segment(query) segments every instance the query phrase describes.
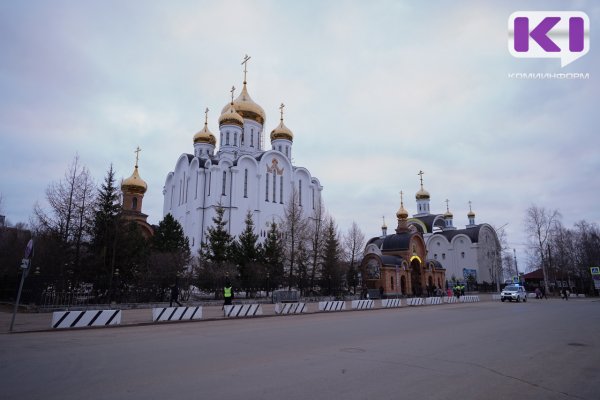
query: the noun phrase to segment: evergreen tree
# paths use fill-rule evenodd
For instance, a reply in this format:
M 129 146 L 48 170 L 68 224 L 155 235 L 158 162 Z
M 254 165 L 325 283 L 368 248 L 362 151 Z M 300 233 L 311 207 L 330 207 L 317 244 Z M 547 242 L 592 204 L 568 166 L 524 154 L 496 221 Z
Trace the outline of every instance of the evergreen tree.
M 160 274 L 164 281 L 163 285 L 175 284 L 177 276 L 183 273 L 185 267 L 189 264 L 190 258 L 190 253 L 189 240 L 185 235 L 182 227 L 179 222 L 175 220 L 171 214 L 167 214 L 159 224 L 152 239 L 153 257 L 160 259 L 162 266 L 158 266 Z
M 331 217 L 328 222 L 325 231 L 325 241 L 324 254 L 322 266 L 322 286 L 325 287 L 329 295 L 336 293 L 340 290 L 343 282 L 343 273 L 340 260 L 341 258 L 341 254 L 340 243 L 336 226 L 334 221 Z
M 215 208 L 216 214 L 213 218 L 213 226 L 207 228 L 207 242 L 202 244 L 200 252 L 200 256 L 202 260 L 212 262 L 217 264 L 221 264 L 232 260 L 232 249 L 233 237 L 227 232 L 226 227 L 228 221 L 224 220 L 225 208 L 220 204 Z
M 267 234 L 267 238 L 263 246 L 263 261 L 266 266 L 266 271 L 269 275 L 269 288 L 277 287 L 283 283 L 284 271 L 283 265 L 285 256 L 283 244 L 280 238 L 281 235 L 276 224 L 273 220 L 270 225 L 269 231 Z
M 101 288 L 107 285 L 115 258 L 117 232 L 120 209 L 118 188 L 115 184 L 115 173 L 111 164 L 103 183 L 99 189 L 94 208 L 94 216 L 91 228 L 91 250 L 94 255 L 94 260 L 91 264 L 93 268 L 90 278 L 95 284 L 97 288 Z
M 254 232 L 254 222 L 252 218 L 252 212 L 248 211 L 246 215 L 244 232 L 242 232 L 234 243 L 233 251 L 235 261 L 238 266 L 241 279 L 241 283 L 244 288 L 250 288 L 258 286 L 261 281 L 260 271 L 257 270 L 257 262 L 260 255 L 261 247 L 258 243 L 258 236 Z

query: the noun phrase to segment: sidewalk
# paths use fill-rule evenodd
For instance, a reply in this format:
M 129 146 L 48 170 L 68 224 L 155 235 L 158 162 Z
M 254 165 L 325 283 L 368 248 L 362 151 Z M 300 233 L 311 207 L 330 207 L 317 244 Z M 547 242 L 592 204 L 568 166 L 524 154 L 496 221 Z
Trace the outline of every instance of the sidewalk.
M 12 332 L 53 331 L 64 329 L 51 329 L 52 317 L 52 312 L 19 312 L 16 316 Z M 157 305 L 149 305 L 145 308 L 122 309 L 121 326 L 128 326 L 173 323 L 175 322 L 152 322 L 152 307 Z M 203 305 L 199 303 L 195 304 L 184 304 L 184 306 L 202 306 L 202 319 L 198 321 L 225 319 L 224 313 L 221 305 Z M 12 316 L 12 309 L 8 310 L 7 306 L 0 310 L 0 334 L 4 333 L 8 333 Z M 263 316 L 275 316 L 275 304 L 262 303 Z M 307 314 L 320 312 L 318 309 L 318 303 L 307 303 L 308 309 Z M 492 294 L 479 294 L 480 300 L 482 302 L 492 301 Z M 381 301 L 375 300 L 373 309 L 381 309 Z M 346 311 L 352 311 L 351 301 L 346 301 Z M 406 299 L 402 299 L 402 308 L 407 307 Z M 162 307 L 167 307 L 169 304 L 161 304 Z M 91 329 L 89 328 L 75 328 L 78 329 Z M 119 309 L 118 305 L 113 309 Z M 417 306 L 420 307 L 431 307 L 429 306 Z

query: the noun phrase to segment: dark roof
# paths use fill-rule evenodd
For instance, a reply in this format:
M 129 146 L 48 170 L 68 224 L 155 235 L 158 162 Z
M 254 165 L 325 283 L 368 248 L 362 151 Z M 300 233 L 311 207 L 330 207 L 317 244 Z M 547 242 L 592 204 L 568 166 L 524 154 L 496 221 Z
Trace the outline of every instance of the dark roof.
M 430 215 L 422 216 L 418 217 L 414 217 L 412 218 L 417 219 L 424 223 L 427 228 L 427 232 L 432 232 L 432 226 L 433 222 L 437 216 L 437 215 L 432 214 Z
M 403 258 L 399 256 L 386 255 L 382 255 L 381 258 L 383 265 L 390 265 L 394 266 L 396 265 L 400 266 L 402 264 Z
M 523 279 L 539 280 L 543 280 L 543 272 L 541 268 L 528 273 L 523 275 Z
M 433 264 L 435 269 L 444 269 L 444 268 L 441 263 L 437 260 L 433 259 L 429 259 L 425 261 L 427 262 L 425 263 L 429 264 Z
M 479 232 L 482 225 L 477 225 L 472 227 L 463 229 L 449 230 L 434 233 L 437 235 L 443 235 L 450 242 L 456 235 L 463 234 L 469 237 L 472 243 L 478 243 L 479 237 Z
M 382 251 L 399 250 L 405 250 L 409 249 L 410 241 L 413 234 L 412 232 L 405 232 L 398 234 L 398 233 L 390 235 L 384 236 L 382 246 L 380 247 Z

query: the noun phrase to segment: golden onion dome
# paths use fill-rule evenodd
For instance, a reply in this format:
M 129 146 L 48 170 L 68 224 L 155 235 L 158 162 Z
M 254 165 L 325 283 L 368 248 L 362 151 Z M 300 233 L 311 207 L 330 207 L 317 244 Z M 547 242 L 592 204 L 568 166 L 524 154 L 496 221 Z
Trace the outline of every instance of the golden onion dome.
M 243 127 L 244 122 L 243 118 L 240 114 L 236 112 L 233 103 L 230 103 L 229 107 L 227 111 L 221 114 L 219 118 L 219 125 L 230 124 L 239 126 Z
M 445 219 L 449 219 L 453 218 L 453 214 L 448 210 L 447 211 L 444 215 L 444 217 Z
M 249 95 L 246 86 L 246 81 L 244 83 L 242 91 L 238 97 L 234 100 L 233 104 L 236 112 L 244 118 L 250 119 L 255 121 L 262 125 L 264 124 L 266 117 L 265 113 L 262 107 L 253 101 Z M 222 109 L 222 114 L 228 112 L 230 106 L 230 102 Z
M 468 214 L 467 213 L 468 218 L 474 218 L 475 216 L 475 214 L 471 209 Z
M 273 130 L 270 135 L 271 141 L 278 139 L 285 139 L 291 141 L 293 141 L 293 135 L 292 131 L 288 128 L 287 128 L 283 122 L 283 120 L 280 120 L 280 124 L 274 129 Z
M 216 138 L 208 128 L 206 121 L 204 127 L 201 131 L 200 131 L 194 135 L 193 140 L 194 144 L 199 143 L 206 143 L 210 144 L 214 146 L 216 145 Z
M 421 188 L 416 194 L 416 198 L 417 200 L 428 199 L 430 198 L 430 196 L 429 192 L 424 189 L 421 186 Z
M 126 179 L 123 180 L 121 184 L 121 189 L 123 192 L 127 192 L 143 194 L 147 191 L 147 185 L 145 181 L 140 177 L 138 170 L 138 166 L 136 164 L 132 175 Z
M 408 217 L 408 212 L 404 207 L 402 203 L 401 206 L 399 210 L 397 211 L 396 215 L 398 219 L 407 219 Z

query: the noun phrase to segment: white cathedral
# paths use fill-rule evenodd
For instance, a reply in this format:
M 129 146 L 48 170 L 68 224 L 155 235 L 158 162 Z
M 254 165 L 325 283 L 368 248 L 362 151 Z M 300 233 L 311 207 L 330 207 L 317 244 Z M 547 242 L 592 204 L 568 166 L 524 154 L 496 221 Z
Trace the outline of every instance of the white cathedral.
M 231 101 L 225 105 L 218 120 L 219 128 L 219 145 L 217 149 L 217 139 L 208 127 L 208 109 L 206 110 L 204 128 L 193 136 L 193 154 L 183 153 L 177 161 L 174 170 L 167 175 L 163 191 L 163 217 L 169 213 L 181 224 L 190 244 L 192 254 L 196 254 L 206 239 L 207 228 L 212 226 L 216 208 L 220 205 L 224 208 L 228 231 L 232 235 L 239 235 L 245 227 L 244 221 L 248 212 L 252 214 L 256 232 L 262 240 L 265 236 L 271 222 L 281 223 L 284 215 L 284 209 L 289 203 L 291 196 L 295 194 L 305 217 L 309 217 L 321 203 L 322 186 L 317 178 L 312 176 L 307 168 L 292 165 L 292 149 L 294 134 L 284 125 L 282 104 L 279 124 L 270 132 L 271 149 L 263 148 L 266 117 L 263 108 L 252 100 L 247 90 L 246 67 L 249 56 L 244 59 L 244 79 L 241 94 L 234 100 L 233 87 Z

